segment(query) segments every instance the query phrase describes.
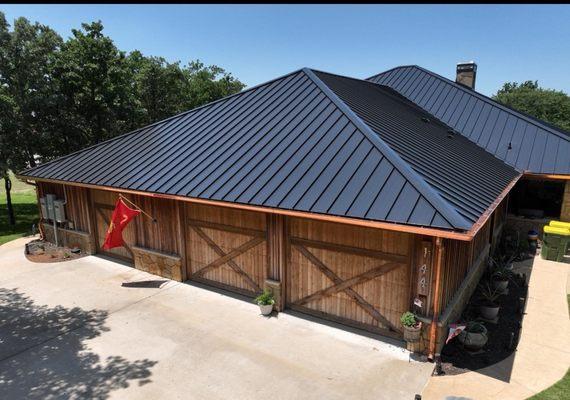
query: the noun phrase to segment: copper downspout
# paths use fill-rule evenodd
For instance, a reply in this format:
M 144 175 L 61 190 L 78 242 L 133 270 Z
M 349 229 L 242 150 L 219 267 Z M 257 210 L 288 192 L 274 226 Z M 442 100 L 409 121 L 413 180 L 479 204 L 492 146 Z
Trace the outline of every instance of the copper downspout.
M 435 240 L 435 249 L 434 253 L 435 265 L 435 278 L 433 300 L 433 317 L 430 329 L 429 352 L 428 359 L 433 361 L 435 357 L 436 344 L 437 324 L 440 312 L 440 294 L 441 268 L 444 249 L 442 243 L 443 239 L 438 236 Z

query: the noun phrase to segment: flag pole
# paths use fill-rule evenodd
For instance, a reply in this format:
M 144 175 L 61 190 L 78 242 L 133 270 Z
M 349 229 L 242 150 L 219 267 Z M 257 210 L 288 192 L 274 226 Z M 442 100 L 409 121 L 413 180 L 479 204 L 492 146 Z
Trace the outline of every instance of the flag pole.
M 140 207 L 121 194 L 119 194 L 119 198 L 120 198 L 126 201 L 133 206 L 144 215 L 148 217 L 155 223 L 157 223 L 157 222 L 156 218 L 152 217 L 151 215 L 146 212 Z

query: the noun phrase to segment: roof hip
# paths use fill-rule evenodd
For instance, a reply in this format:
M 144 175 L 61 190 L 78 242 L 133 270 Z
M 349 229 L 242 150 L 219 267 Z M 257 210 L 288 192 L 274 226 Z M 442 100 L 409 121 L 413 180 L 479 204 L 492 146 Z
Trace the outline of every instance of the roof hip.
M 410 183 L 454 228 L 459 229 L 468 230 L 473 226 L 450 205 L 433 189 L 427 183 L 427 182 L 385 142 L 347 105 L 309 68 L 303 68 L 302 70 L 321 90 L 345 115 L 392 164 Z

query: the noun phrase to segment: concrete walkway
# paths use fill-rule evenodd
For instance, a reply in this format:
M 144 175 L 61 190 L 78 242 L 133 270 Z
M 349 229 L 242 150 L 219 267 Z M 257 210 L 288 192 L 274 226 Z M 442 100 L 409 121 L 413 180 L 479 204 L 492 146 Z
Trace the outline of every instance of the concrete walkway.
M 563 377 L 570 365 L 570 322 L 566 296 L 570 270 L 570 264 L 546 261 L 538 257 L 516 266 L 530 273 L 528 299 L 518 348 L 511 356 L 497 364 L 481 370 L 454 376 L 432 376 L 423 392 L 423 399 L 431 400 L 452 399 L 459 397 L 480 400 L 491 399 L 525 399 L 549 387 Z
M 409 353 L 395 345 L 282 313 L 269 319 L 262 317 L 254 304 L 196 286 L 168 281 L 104 259 L 93 257 L 53 264 L 30 263 L 23 255 L 25 238 L 0 246 L 0 399 L 85 399 L 245 399 L 260 398 L 285 399 L 411 399 L 424 388 L 433 368 L 433 364 L 409 361 Z M 157 287 L 129 288 L 120 286 L 125 281 L 154 281 Z

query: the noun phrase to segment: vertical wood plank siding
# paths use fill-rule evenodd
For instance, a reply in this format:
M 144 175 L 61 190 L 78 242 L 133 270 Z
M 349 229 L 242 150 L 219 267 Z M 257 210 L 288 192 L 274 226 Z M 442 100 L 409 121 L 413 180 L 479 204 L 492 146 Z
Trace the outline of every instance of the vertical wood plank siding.
M 496 209 L 494 212 L 493 225 L 493 232 L 495 232 L 502 227 L 502 226 L 506 220 L 507 214 L 508 202 L 508 198 L 507 196 Z
M 65 186 L 61 184 L 48 183 L 38 182 L 37 186 L 39 195 L 41 198 L 47 194 L 56 194 L 58 199 L 62 199 L 67 198 L 67 203 L 65 207 L 67 220 L 73 222 L 76 230 L 85 232 L 89 232 L 90 228 L 89 219 L 89 203 L 88 201 L 89 189 L 72 186 Z
M 491 219 L 489 219 L 471 242 L 458 241 L 446 239 L 444 242 L 445 250 L 445 255 L 444 262 L 442 266 L 442 290 L 440 296 L 441 309 L 444 310 L 453 297 L 466 276 L 470 268 L 490 241 L 491 227 Z
M 399 320 L 401 314 L 409 308 L 410 290 L 410 241 L 413 235 L 404 233 L 370 229 L 297 218 L 290 218 L 289 222 L 290 226 L 290 248 L 286 295 L 287 303 L 291 305 L 308 296 L 333 286 L 332 280 L 320 271 L 295 244 L 296 239 L 306 240 L 305 248 L 342 280 L 348 280 L 382 265 L 393 261 L 365 254 L 367 250 L 402 256 L 405 261 L 389 272 L 353 286 L 352 289 L 383 316 L 394 326 L 401 327 Z M 321 314 L 325 317 L 328 315 L 374 328 L 387 329 L 387 326 L 376 319 L 343 290 L 302 305 L 305 309 Z M 326 245 L 311 245 L 311 240 Z M 335 250 L 335 245 L 340 245 L 339 249 Z M 354 248 L 352 253 L 347 247 Z M 362 255 L 357 253 L 363 249 Z
M 101 250 L 109 225 L 110 220 L 118 197 L 118 193 L 109 191 L 99 190 L 91 190 L 95 228 L 94 226 L 97 242 L 97 251 L 132 261 L 132 253 L 130 249 L 133 245 L 137 245 L 137 228 L 136 223 L 131 223 L 124 229 L 122 236 L 126 247 L 119 247 L 104 251 Z M 132 199 L 132 196 L 128 199 Z
M 286 266 L 286 243 L 285 238 L 287 234 L 286 231 L 286 220 L 284 216 L 273 214 L 267 214 L 268 245 L 268 273 L 267 278 L 279 281 L 284 274 L 284 269 Z
M 156 219 L 156 223 L 148 217 L 144 215 L 139 215 L 134 221 L 136 225 L 136 236 L 137 246 L 158 251 L 164 253 L 180 255 L 180 251 L 182 244 L 179 235 L 181 221 L 179 221 L 176 205 L 176 201 L 172 200 L 156 198 L 144 196 L 126 196 L 146 212 Z

